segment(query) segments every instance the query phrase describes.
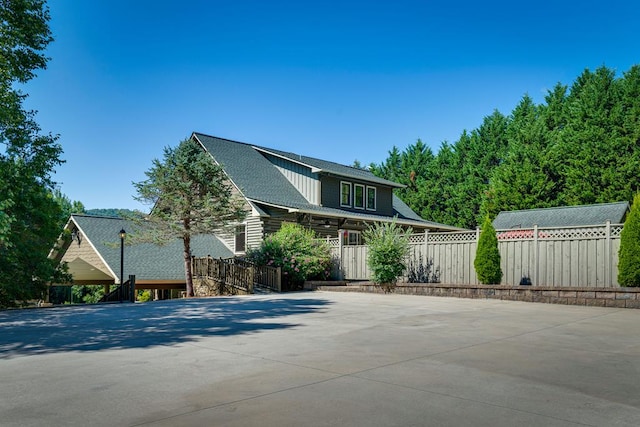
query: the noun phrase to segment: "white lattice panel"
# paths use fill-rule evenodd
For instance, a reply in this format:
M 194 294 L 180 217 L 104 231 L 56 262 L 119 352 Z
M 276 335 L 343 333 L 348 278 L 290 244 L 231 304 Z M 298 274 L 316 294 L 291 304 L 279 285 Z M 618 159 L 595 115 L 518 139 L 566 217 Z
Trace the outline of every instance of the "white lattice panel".
M 330 248 L 335 248 L 339 247 L 339 238 L 329 238 L 325 240 L 324 239 L 322 240 L 326 241 Z
M 514 229 L 516 230 L 496 231 L 496 233 L 498 240 L 519 240 L 534 239 L 534 229 Z
M 429 233 L 428 240 L 429 243 L 442 243 L 463 242 L 476 241 L 476 232 L 450 232 L 448 233 Z
M 611 237 L 615 237 L 619 238 L 620 237 L 623 226 L 621 225 L 613 225 L 610 227 L 611 233 Z
M 424 243 L 424 238 L 425 238 L 424 234 L 413 234 L 409 236 L 409 243 L 411 244 L 415 244 Z
M 606 238 L 606 227 L 586 227 L 584 228 L 551 229 L 539 230 L 538 239 L 558 240 L 594 239 Z

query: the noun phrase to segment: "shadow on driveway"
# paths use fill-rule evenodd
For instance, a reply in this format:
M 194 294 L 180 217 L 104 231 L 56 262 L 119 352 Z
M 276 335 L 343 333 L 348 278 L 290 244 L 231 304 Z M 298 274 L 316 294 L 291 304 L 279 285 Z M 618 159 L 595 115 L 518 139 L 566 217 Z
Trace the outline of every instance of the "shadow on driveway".
M 257 299 L 249 297 L 225 297 L 217 298 L 163 301 L 140 304 L 119 304 L 59 307 L 50 309 L 0 311 L 0 359 L 31 355 L 61 352 L 140 348 L 162 345 L 172 345 L 196 340 L 200 337 L 220 335 L 224 336 L 255 333 L 263 331 L 291 328 L 300 325 L 281 321 L 286 316 L 322 311 L 330 302 L 314 298 L 290 299 L 279 298 L 269 299 Z

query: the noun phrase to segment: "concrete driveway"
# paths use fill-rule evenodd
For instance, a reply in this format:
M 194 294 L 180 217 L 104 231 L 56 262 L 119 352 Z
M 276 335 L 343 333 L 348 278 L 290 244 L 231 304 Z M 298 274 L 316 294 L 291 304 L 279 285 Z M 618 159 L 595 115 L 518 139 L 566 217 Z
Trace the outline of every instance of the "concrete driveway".
M 542 426 L 640 426 L 640 311 L 636 310 L 410 296 L 317 292 L 292 294 L 165 301 L 153 303 L 60 308 L 0 312 L 0 425 L 6 426 Z

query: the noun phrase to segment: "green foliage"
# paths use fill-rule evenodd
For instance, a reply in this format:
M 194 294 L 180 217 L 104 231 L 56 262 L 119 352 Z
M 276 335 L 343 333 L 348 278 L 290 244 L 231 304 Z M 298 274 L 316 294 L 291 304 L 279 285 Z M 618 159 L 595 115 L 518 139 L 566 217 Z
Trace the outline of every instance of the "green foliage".
M 474 267 L 479 280 L 483 284 L 500 284 L 503 274 L 500 265 L 500 255 L 498 245 L 497 235 L 490 218 L 486 216 L 482 226 L 477 248 L 476 255 L 474 262 Z
M 151 290 L 145 290 L 143 291 L 138 291 L 137 295 L 136 300 L 140 302 L 147 302 L 151 300 L 152 300 Z
M 536 105 L 527 94 L 507 117 L 496 111 L 486 117 L 477 129 L 463 132 L 455 143 L 443 142 L 435 157 L 420 141 L 401 152 L 395 145 L 386 160 L 371 168 L 376 175 L 407 185 L 395 193 L 425 219 L 472 229 L 487 215 L 494 217 L 499 211 L 631 200 L 640 185 L 640 117 L 640 65 L 634 65 L 619 77 L 612 69 L 601 67 L 594 71 L 586 70 L 569 86 L 559 83 L 548 92 L 543 103 Z
M 154 207 L 145 221 L 145 227 L 141 227 L 140 232 L 130 237 L 132 242 L 149 242 L 164 244 L 178 238 L 182 239 L 184 244 L 184 259 L 187 296 L 194 296 L 190 257 L 191 253 L 190 244 L 191 236 L 198 234 L 208 234 L 223 230 L 236 223 L 243 220 L 246 215 L 245 206 L 239 198 L 233 196 L 231 187 L 221 166 L 217 165 L 207 153 L 197 143 L 190 139 L 185 139 L 174 149 L 165 147 L 163 162 L 154 158 L 151 169 L 146 172 L 147 180 L 134 184 L 138 195 L 135 199 Z
M 94 216 L 110 217 L 123 218 L 130 218 L 136 215 L 135 211 L 129 209 L 107 208 L 102 209 L 90 209 L 83 212 L 87 215 Z
M 427 259 L 425 263 L 421 256 L 416 263 L 414 259 L 410 259 L 407 274 L 407 283 L 440 283 L 440 271 L 439 267 L 434 268 L 432 259 Z
M 626 219 L 624 225 L 620 238 L 619 260 L 618 267 L 618 282 L 620 286 L 629 287 L 636 287 L 640 286 L 640 193 L 636 193 L 631 209 Z
M 85 210 L 84 205 L 79 201 L 72 201 L 58 189 L 55 189 L 52 194 L 55 201 L 59 204 L 61 211 L 61 215 L 59 221 L 60 224 L 59 228 L 61 231 L 68 220 L 71 214 L 84 214 Z
M 41 129 L 35 121 L 35 112 L 24 109 L 23 102 L 27 95 L 21 92 L 17 83 L 25 83 L 35 76 L 36 70 L 45 68 L 47 59 L 43 52 L 52 40 L 48 25 L 49 17 L 48 9 L 42 0 L 0 0 L 0 143 L 6 147 L 0 151 L 0 307 L 12 305 L 30 299 L 41 298 L 47 282 L 68 280 L 68 275 L 47 257 L 60 232 L 59 223 L 61 209 L 52 196 L 53 183 L 51 177 L 54 167 L 62 163 L 60 157 L 62 150 L 55 136 L 41 134 Z
M 330 249 L 325 241 L 318 239 L 313 231 L 305 228 L 298 224 L 290 223 L 283 223 L 279 231 L 266 237 L 258 249 L 250 249 L 247 253 L 247 259 L 261 266 L 281 267 L 285 282 L 291 289 L 300 288 L 304 281 L 310 279 L 327 279 L 330 273 L 331 263 Z
M 368 257 L 367 262 L 372 272 L 372 278 L 373 282 L 382 287 L 386 292 L 390 292 L 395 288 L 398 278 L 402 275 L 406 268 L 405 259 L 408 253 L 409 245 L 409 237 L 412 231 L 411 229 L 404 230 L 394 222 L 388 223 L 375 223 L 371 225 L 363 232 L 363 236 L 368 247 Z
M 71 290 L 72 294 L 72 303 L 82 303 L 93 304 L 99 302 L 104 295 L 104 286 L 100 285 L 73 285 Z

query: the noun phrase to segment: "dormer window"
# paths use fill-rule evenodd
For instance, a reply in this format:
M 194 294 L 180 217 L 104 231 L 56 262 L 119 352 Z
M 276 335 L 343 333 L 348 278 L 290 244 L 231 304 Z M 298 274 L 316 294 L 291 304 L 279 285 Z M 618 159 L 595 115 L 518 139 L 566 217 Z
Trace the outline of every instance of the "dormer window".
M 359 209 L 364 209 L 365 207 L 365 186 L 360 184 L 354 184 L 354 208 Z
M 351 202 L 352 194 L 351 196 L 352 188 L 351 183 L 347 182 L 341 182 L 341 187 L 340 185 L 341 191 L 340 202 L 341 206 L 346 207 L 351 207 Z
M 366 188 L 366 209 L 369 210 L 375 211 L 376 209 L 376 187 L 368 186 Z

